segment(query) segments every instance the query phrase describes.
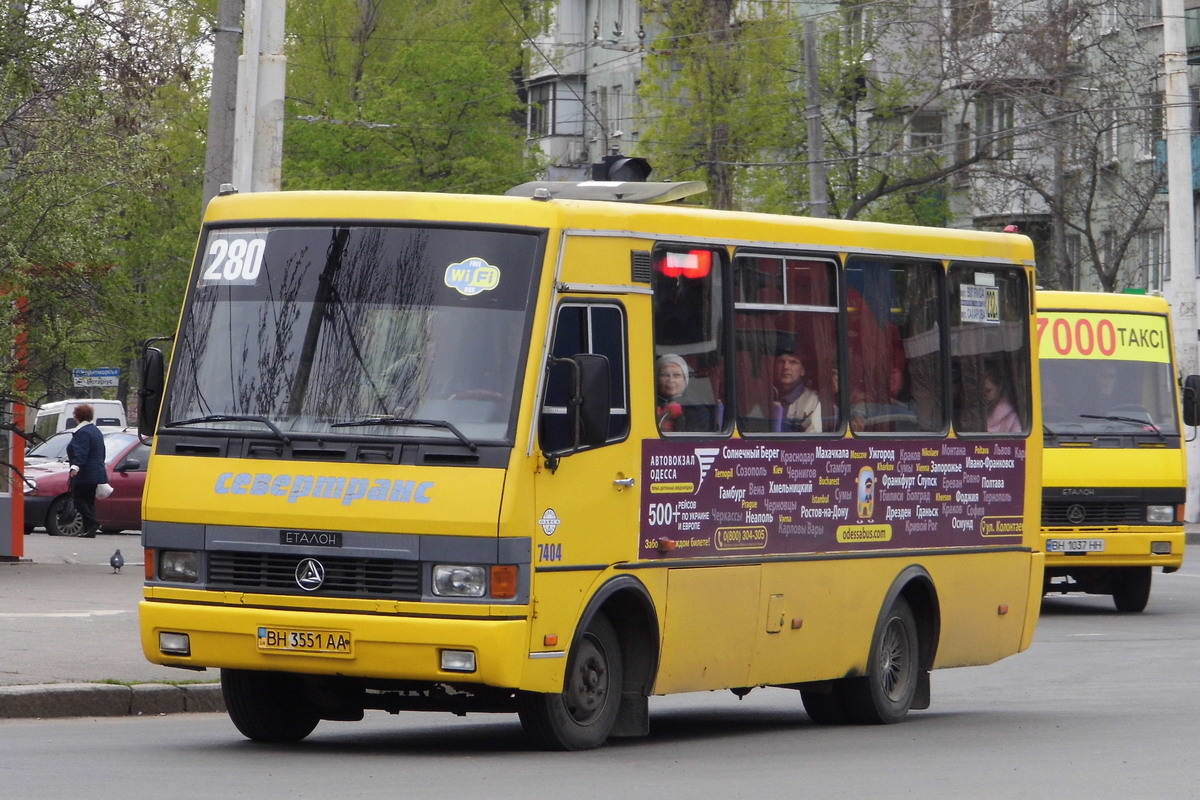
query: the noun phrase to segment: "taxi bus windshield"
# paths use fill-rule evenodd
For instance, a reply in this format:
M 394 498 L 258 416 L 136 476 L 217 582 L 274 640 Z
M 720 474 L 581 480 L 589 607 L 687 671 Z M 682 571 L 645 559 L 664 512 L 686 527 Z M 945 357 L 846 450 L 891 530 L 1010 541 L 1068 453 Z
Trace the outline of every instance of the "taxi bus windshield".
M 200 249 L 201 258 L 176 347 L 172 379 L 162 424 L 189 420 L 196 426 L 261 433 L 264 426 L 231 418 L 263 419 L 287 434 L 454 437 L 454 427 L 472 440 L 510 440 L 528 326 L 528 311 L 543 245 L 537 231 L 356 225 L 210 229 Z M 433 419 L 450 423 L 452 428 L 404 426 L 404 419 Z M 376 419 L 382 423 L 350 428 L 343 423 Z
M 1146 435 L 1154 437 L 1179 434 L 1171 364 L 1146 361 L 1046 358 L 1041 361 L 1044 423 L 1054 434 L 1094 434 Z

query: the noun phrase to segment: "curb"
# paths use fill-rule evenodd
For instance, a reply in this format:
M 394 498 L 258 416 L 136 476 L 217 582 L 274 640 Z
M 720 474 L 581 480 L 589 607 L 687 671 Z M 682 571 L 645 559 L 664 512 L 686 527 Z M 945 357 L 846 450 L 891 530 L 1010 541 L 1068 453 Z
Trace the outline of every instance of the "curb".
M 125 685 L 114 684 L 65 683 L 45 685 L 21 685 L 0 687 L 0 719 L 127 716 L 158 715 L 174 713 L 224 712 L 225 707 L 219 683 L 186 685 L 150 684 Z

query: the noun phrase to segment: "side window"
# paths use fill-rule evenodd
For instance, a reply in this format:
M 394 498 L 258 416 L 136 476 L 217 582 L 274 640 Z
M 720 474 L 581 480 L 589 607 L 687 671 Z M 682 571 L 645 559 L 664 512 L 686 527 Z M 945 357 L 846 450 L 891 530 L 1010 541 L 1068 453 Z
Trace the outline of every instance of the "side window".
M 605 356 L 609 362 L 610 410 L 609 441 L 621 440 L 629 432 L 627 345 L 624 309 L 616 304 L 565 302 L 558 309 L 551 351 L 551 359 L 569 359 L 578 354 L 596 354 Z M 570 366 L 552 360 L 549 369 L 541 422 L 541 448 L 547 452 L 563 451 L 572 447 L 572 436 L 567 425 L 567 407 L 573 372 Z
M 990 266 L 952 265 L 950 271 L 950 308 L 953 418 L 956 430 L 963 433 L 1018 434 L 1028 432 L 1030 417 L 1029 345 L 1027 330 L 1029 303 L 1026 273 L 1020 268 L 1001 269 Z
M 850 356 L 850 428 L 856 432 L 934 432 L 946 429 L 941 333 L 942 275 L 941 264 L 851 257 L 846 269 Z
M 735 289 L 735 348 L 739 430 L 745 433 L 817 433 L 841 430 L 843 418 L 839 410 L 836 265 L 832 260 L 739 253 L 734 261 Z
M 655 417 L 661 433 L 717 432 L 725 429 L 727 400 L 724 340 L 722 271 L 724 262 L 724 251 L 711 249 L 673 247 L 657 249 L 653 255 L 653 294 L 655 375 L 646 377 L 655 380 Z

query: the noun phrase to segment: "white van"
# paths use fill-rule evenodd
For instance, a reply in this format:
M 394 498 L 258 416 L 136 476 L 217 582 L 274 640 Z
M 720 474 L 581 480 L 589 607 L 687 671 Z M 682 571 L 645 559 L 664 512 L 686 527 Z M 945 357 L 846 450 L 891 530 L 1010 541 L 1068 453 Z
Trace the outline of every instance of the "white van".
M 37 409 L 33 432 L 45 440 L 57 432 L 75 427 L 76 423 L 73 416 L 74 410 L 78 405 L 90 404 L 94 411 L 94 423 L 99 427 L 126 427 L 127 423 L 126 413 L 123 404 L 116 400 L 81 398 L 46 403 Z

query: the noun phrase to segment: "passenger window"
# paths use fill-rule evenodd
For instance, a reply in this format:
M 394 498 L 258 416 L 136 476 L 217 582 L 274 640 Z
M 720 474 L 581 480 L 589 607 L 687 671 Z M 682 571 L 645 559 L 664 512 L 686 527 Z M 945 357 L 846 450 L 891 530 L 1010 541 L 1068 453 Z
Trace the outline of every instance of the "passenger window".
M 851 257 L 847 263 L 850 381 L 849 426 L 857 433 L 884 432 L 938 432 L 946 429 L 941 334 L 942 288 L 940 264 L 898 261 L 887 262 Z
M 953 417 L 956 430 L 963 433 L 1019 434 L 1028 432 L 1030 416 L 1029 342 L 1027 336 L 1029 305 L 1026 274 L 1023 270 L 971 265 L 952 265 L 950 271 L 950 307 Z
M 735 259 L 735 347 L 739 429 L 744 433 L 819 433 L 841 430 L 843 419 L 839 409 L 836 266 L 831 260 L 741 253 Z
M 725 427 L 727 393 L 725 383 L 722 276 L 724 256 L 721 250 L 692 248 L 662 248 L 653 253 L 654 375 L 649 377 L 655 384 L 655 418 L 661 433 L 667 434 L 723 431 Z
M 624 308 L 611 304 L 569 302 L 559 306 L 551 354 L 552 359 L 569 359 L 578 354 L 596 354 L 605 356 L 609 362 L 610 408 L 609 442 L 624 439 L 629 430 L 627 349 Z M 549 369 L 541 420 L 541 448 L 547 452 L 558 452 L 569 449 L 572 444 L 572 434 L 567 425 L 567 405 L 572 383 L 572 368 L 564 363 L 556 363 L 552 360 Z

